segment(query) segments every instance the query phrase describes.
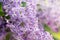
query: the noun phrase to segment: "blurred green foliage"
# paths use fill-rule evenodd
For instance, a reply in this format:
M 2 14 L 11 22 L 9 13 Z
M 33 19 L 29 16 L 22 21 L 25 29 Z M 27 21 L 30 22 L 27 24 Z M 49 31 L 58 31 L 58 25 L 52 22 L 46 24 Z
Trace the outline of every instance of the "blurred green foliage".
M 10 19 L 10 16 L 9 15 L 4 17 L 7 19 Z
M 54 40 L 58 40 L 58 39 L 54 37 L 53 36 Z
M 6 36 L 5 40 L 9 40 L 12 34 L 10 33 L 12 32 L 8 32 Z
M 49 25 L 44 24 L 44 30 L 50 32 L 52 30 L 47 26 Z
M 26 7 L 26 2 L 21 2 L 21 7 Z
M 47 24 L 44 24 L 44 28 L 46 32 L 47 30 L 50 34 L 51 32 L 52 37 L 53 35 L 54 40 L 60 40 L 60 32 L 55 32 L 49 28 Z
M 5 15 L 2 8 L 2 2 L 0 2 L 0 16 L 4 16 Z
M 0 11 L 2 11 L 2 2 L 0 2 Z

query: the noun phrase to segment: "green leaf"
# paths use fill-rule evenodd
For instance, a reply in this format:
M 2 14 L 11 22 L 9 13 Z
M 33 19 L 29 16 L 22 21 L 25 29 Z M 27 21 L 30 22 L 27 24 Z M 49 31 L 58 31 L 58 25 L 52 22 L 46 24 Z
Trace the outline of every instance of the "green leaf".
M 4 16 L 5 15 L 2 8 L 2 2 L 0 2 L 0 16 Z
M 0 2 L 0 12 L 4 11 L 2 9 L 2 2 Z
M 55 33 L 57 32 L 51 32 L 52 36 L 56 39 L 54 40 L 60 40 L 60 32 Z
M 11 35 L 10 31 L 8 34 L 7 32 L 6 39 L 7 40 L 9 40 L 11 36 Z
M 53 36 L 54 40 L 58 40 L 58 39 L 54 37 Z
M 44 23 L 44 30 L 50 32 L 51 30 L 46 23 L 45 25 Z
M 0 11 L 0 16 L 4 16 L 5 14 L 5 13 Z
M 26 6 L 26 2 L 21 2 L 21 6 L 24 7 Z
M 9 14 L 7 17 L 6 15 L 6 19 L 10 19 L 10 18 Z

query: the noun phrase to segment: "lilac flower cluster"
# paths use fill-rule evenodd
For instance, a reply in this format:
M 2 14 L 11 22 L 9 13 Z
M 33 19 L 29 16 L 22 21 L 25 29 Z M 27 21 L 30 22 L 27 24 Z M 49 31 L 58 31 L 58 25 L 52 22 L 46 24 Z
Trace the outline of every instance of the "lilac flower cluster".
M 3 0 L 3 9 L 6 13 L 6 15 L 4 15 L 9 17 L 9 19 L 5 19 L 7 24 L 4 25 L 9 28 L 10 28 L 11 32 L 12 32 L 12 36 L 17 40 L 54 40 L 52 36 L 49 32 L 45 31 L 44 30 L 43 26 L 41 22 L 42 21 L 38 21 L 40 20 L 37 14 L 38 14 L 37 9 L 37 5 L 36 7 L 37 3 L 36 0 Z M 3 23 L 1 20 L 0 25 L 1 23 L 2 22 Z M 40 15 L 41 15 L 41 14 L 40 13 Z

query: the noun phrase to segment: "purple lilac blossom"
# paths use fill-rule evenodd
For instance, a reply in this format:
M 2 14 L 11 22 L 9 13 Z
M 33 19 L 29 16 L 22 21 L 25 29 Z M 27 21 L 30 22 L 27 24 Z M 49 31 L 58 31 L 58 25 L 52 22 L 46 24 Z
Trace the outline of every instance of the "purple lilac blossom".
M 6 34 L 1 33 L 3 34 L 0 36 L 0 40 L 4 40 Z
M 40 24 L 38 23 L 38 17 L 36 17 L 37 12 L 36 12 L 36 5 L 35 2 L 36 2 L 35 0 L 9 0 L 7 1 L 7 0 L 5 0 L 3 1 L 3 7 L 4 8 L 6 13 L 7 13 L 7 15 L 9 15 L 10 16 L 10 19 L 8 20 L 8 22 L 7 22 L 8 24 L 6 26 L 9 27 L 12 33 L 13 33 L 13 35 L 17 40 L 49 40 L 50 39 L 50 40 L 53 40 L 52 36 L 48 32 L 44 31 L 43 26 L 39 26 Z M 26 2 L 26 7 L 21 7 L 20 5 L 21 5 L 21 3 L 23 1 L 23 2 Z M 41 27 L 39 28 L 39 27 Z M 40 30 L 42 30 L 40 31 Z M 45 38 L 43 39 L 43 38 Z M 39 24 L 39 25 L 38 25 Z M 43 29 L 43 30 L 42 29 Z M 44 31 L 44 32 L 43 32 Z
M 60 11 L 59 13 L 60 9 L 60 4 L 59 6 L 60 2 L 59 4 L 60 1 L 58 0 L 52 1 L 54 0 L 47 0 L 47 4 L 45 1 L 43 1 L 38 4 L 42 5 L 40 6 L 41 10 L 44 10 L 42 12 L 38 12 L 39 15 L 40 13 L 39 18 L 42 23 L 43 23 L 47 24 L 52 30 L 56 32 L 59 31 L 60 23 Z M 39 8 L 39 7 L 38 6 L 38 8 Z
M 50 37 L 53 37 L 49 34 L 51 33 L 49 33 L 45 31 L 46 32 L 39 30 L 38 31 L 34 31 L 29 34 L 27 38 L 27 39 L 32 40 L 55 40 Z
M 0 0 L 0 2 L 3 2 L 3 0 Z
M 5 22 L 3 18 L 4 17 L 0 17 L 0 40 L 4 40 L 6 34 L 5 27 Z
M 4 31 L 5 25 L 4 26 L 5 23 L 2 17 L 0 17 L 0 33 L 6 32 Z

